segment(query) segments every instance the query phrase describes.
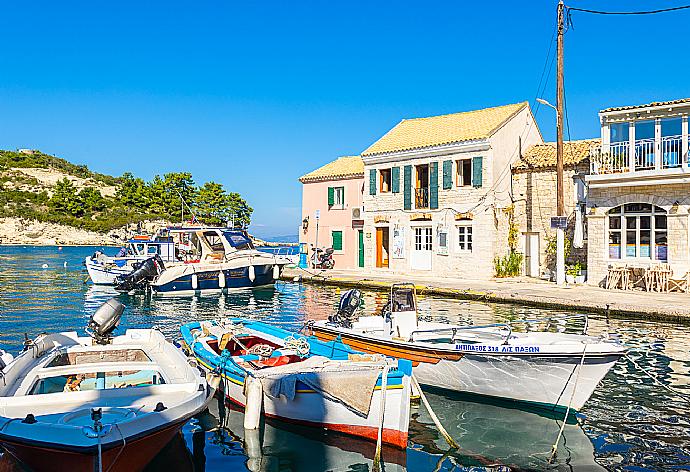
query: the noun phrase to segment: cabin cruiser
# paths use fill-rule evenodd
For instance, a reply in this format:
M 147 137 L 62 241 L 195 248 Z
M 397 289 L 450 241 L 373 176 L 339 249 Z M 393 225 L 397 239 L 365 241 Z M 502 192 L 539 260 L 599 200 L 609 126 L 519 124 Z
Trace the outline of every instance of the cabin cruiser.
M 121 248 L 115 256 L 108 256 L 102 251 L 96 251 L 93 255 L 86 257 L 84 262 L 89 276 L 94 284 L 101 285 L 116 285 L 116 278 L 128 275 L 143 261 L 157 255 L 164 263 L 171 264 L 177 262 L 176 246 L 171 236 L 164 231 L 152 237 L 145 235 L 137 235 L 128 240 L 125 246 Z
M 175 436 L 190 418 L 204 410 L 215 392 L 213 378 L 202 376 L 202 371 L 188 362 L 187 356 L 155 329 L 128 329 L 123 335 L 113 336 L 124 308 L 118 301 L 111 299 L 98 309 L 91 318 L 87 330 L 90 336 L 78 336 L 76 332 L 39 335 L 36 339 L 25 342 L 23 351 L 0 370 L 0 443 L 10 454 L 33 470 L 86 470 L 141 471 L 161 449 Z
M 311 321 L 308 325 L 309 331 L 318 338 L 326 341 L 338 338 L 359 351 L 384 354 L 391 357 L 412 360 L 414 367 L 414 373 L 420 384 L 443 389 L 529 404 L 533 407 L 572 411 L 580 410 L 606 374 L 627 351 L 623 345 L 603 337 L 542 331 L 515 332 L 513 323 L 501 323 L 484 326 L 465 326 L 419 320 L 417 309 L 416 291 L 414 284 L 393 284 L 388 304 L 381 314 L 369 316 L 358 316 L 361 294 L 355 289 L 344 292 L 337 313 L 327 320 Z M 529 320 L 522 323 L 540 322 L 545 320 Z
M 165 265 L 157 276 L 148 283 L 153 293 L 157 295 L 188 295 L 198 293 L 217 293 L 227 289 L 246 288 L 272 284 L 280 277 L 283 267 L 291 262 L 287 257 L 271 254 L 257 250 L 246 231 L 226 228 L 189 228 L 176 231 L 188 231 L 190 248 L 185 263 L 171 266 Z

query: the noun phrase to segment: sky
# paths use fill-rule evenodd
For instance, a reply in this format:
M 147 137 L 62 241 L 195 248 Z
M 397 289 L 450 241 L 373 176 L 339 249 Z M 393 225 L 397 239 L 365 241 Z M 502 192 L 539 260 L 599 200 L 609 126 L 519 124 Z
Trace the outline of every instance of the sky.
M 169 171 L 192 171 L 197 183 L 213 180 L 242 195 L 254 209 L 251 231 L 264 237 L 296 234 L 300 222 L 301 186 L 298 177 L 342 155 L 359 154 L 403 118 L 438 115 L 529 100 L 546 141 L 555 139 L 555 112 L 534 102 L 538 95 L 555 103 L 555 64 L 547 59 L 555 28 L 556 2 L 539 0 L 478 2 L 458 1 L 266 1 L 35 2 L 3 2 L 0 8 L 0 149 L 34 148 L 115 176 L 129 171 L 146 179 Z M 572 13 L 572 26 L 565 36 L 565 90 L 570 138 L 575 139 L 599 136 L 597 112 L 605 107 L 690 97 L 690 62 L 686 58 L 690 9 L 673 13 L 627 17 Z M 615 1 L 571 0 L 569 6 L 613 10 L 664 8 L 680 2 L 619 0 Z

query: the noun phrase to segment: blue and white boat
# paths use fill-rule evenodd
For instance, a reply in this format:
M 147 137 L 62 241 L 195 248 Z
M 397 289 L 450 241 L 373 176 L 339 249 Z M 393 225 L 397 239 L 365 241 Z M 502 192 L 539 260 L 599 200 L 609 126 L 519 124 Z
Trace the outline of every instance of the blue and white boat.
M 185 346 L 205 369 L 221 376 L 220 390 L 229 402 L 245 409 L 245 429 L 258 429 L 262 412 L 266 417 L 330 430 L 375 441 L 380 437 L 381 443 L 404 449 L 407 445 L 410 405 L 412 362 L 405 360 L 392 360 L 379 355 L 366 355 L 352 349 L 338 340 L 327 342 L 320 341 L 313 337 L 307 338 L 272 325 L 253 320 L 233 319 L 231 320 L 191 322 L 180 327 Z
M 273 284 L 279 277 L 285 265 L 290 264 L 291 260 L 286 257 L 257 250 L 245 230 L 222 228 L 179 228 L 170 230 L 171 234 L 177 232 L 185 232 L 190 250 L 194 256 L 183 263 L 170 266 L 166 264 L 164 269 L 148 284 L 155 295 L 186 295 L 216 293 L 226 290 L 254 287 Z
M 117 277 L 122 277 L 130 274 L 138 263 L 157 255 L 166 263 L 171 264 L 177 262 L 176 255 L 176 246 L 171 236 L 162 231 L 155 236 L 139 235 L 132 237 L 119 251 L 115 256 L 109 256 L 101 251 L 96 251 L 93 255 L 86 257 L 84 262 L 89 276 L 94 284 L 101 285 L 115 285 Z

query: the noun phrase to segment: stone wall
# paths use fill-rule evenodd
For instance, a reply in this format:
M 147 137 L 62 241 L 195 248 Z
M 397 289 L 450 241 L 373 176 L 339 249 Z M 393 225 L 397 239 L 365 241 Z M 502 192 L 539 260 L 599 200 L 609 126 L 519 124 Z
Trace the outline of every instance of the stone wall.
M 626 259 L 610 259 L 608 251 L 608 222 L 607 213 L 610 209 L 626 203 L 649 203 L 660 207 L 667 211 L 668 262 L 677 276 L 683 275 L 690 267 L 689 244 L 689 235 L 690 183 L 675 183 L 666 185 L 626 186 L 611 186 L 604 188 L 593 188 L 589 190 L 587 219 L 589 236 L 588 277 L 590 284 L 604 285 L 609 265 L 613 263 L 627 263 Z M 628 261 L 632 263 L 644 264 L 646 261 Z

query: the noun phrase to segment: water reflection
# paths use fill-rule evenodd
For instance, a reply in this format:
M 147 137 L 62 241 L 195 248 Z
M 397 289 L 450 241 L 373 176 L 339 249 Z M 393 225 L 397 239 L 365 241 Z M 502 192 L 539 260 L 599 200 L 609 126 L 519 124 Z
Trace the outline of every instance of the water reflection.
M 424 410 L 415 410 L 410 429 L 410 446 L 400 460 L 389 452 L 383 456 L 392 463 L 386 470 L 460 470 L 476 466 L 532 469 L 595 470 L 603 466 L 613 470 L 668 469 L 685 467 L 690 461 L 688 405 L 682 397 L 660 387 L 625 358 L 610 371 L 583 410 L 577 424 L 567 424 L 555 465 L 545 463 L 561 421 L 497 405 L 486 405 L 433 391 L 427 397 L 463 450 L 445 456 L 446 448 Z M 14 352 L 20 349 L 24 332 L 32 336 L 43 331 L 83 330 L 89 315 L 111 296 L 118 296 L 126 305 L 122 328 L 158 326 L 169 338 L 177 338 L 179 325 L 189 320 L 227 316 L 253 317 L 298 330 L 308 318 L 324 319 L 332 312 L 340 294 L 340 289 L 278 282 L 275 288 L 245 290 L 208 298 L 153 298 L 141 295 L 118 295 L 114 290 L 83 283 L 86 275 L 80 262 L 96 248 L 50 248 L 0 247 L 0 347 Z M 686 328 L 666 323 L 607 318 L 599 315 L 589 317 L 588 333 L 614 336 L 631 347 L 631 357 L 665 383 L 690 396 L 690 333 Z M 261 470 L 327 470 L 326 463 L 333 470 L 371 470 L 372 444 L 348 446 L 352 440 L 272 426 L 270 433 L 262 437 Z M 177 460 L 153 470 L 207 470 L 246 469 L 249 461 L 240 414 L 234 411 L 235 422 L 225 437 L 204 431 L 200 421 L 193 421 L 184 427 L 184 442 L 165 457 L 181 454 Z M 456 323 L 479 324 L 567 315 L 562 311 L 421 296 L 420 305 L 422 317 Z M 379 311 L 387 295 L 368 291 L 364 293 L 364 311 Z M 579 332 L 585 327 L 582 319 L 569 319 L 547 326 L 554 331 Z

